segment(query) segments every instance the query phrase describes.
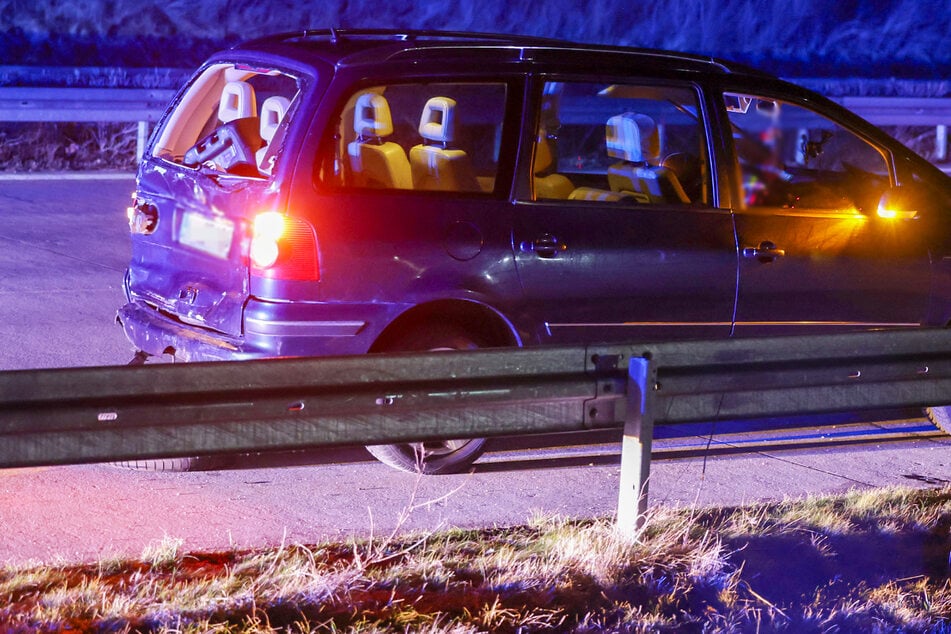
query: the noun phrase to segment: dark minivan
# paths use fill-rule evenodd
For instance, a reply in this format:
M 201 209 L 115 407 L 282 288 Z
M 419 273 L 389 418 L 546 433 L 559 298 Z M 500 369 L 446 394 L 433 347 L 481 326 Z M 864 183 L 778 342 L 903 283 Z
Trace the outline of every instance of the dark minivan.
M 942 326 L 951 322 L 951 179 L 877 128 L 817 94 L 737 65 L 698 56 L 483 34 L 333 30 L 296 32 L 259 39 L 215 55 L 201 67 L 174 100 L 157 128 L 139 170 L 134 203 L 129 212 L 133 251 L 118 319 L 139 354 L 198 361 L 569 343 L 728 337 Z M 371 453 L 392 466 L 434 473 L 463 469 L 479 456 L 483 440 L 371 447 Z

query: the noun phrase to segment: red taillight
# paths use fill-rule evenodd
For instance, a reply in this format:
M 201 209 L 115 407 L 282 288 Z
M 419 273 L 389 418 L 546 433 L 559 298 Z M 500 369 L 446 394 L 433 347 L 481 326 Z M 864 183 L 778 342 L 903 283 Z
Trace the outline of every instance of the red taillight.
M 253 275 L 275 279 L 305 281 L 319 281 L 319 271 L 316 234 L 312 226 L 302 219 L 286 216 L 276 212 L 267 212 L 259 215 L 254 219 L 250 249 L 250 267 Z

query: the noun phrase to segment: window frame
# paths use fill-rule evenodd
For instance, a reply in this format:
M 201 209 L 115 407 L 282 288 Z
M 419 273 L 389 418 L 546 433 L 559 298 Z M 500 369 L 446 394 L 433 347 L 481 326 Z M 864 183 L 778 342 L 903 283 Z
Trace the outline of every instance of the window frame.
M 314 156 L 312 182 L 316 190 L 334 194 L 347 193 L 375 196 L 400 196 L 467 197 L 496 199 L 507 197 L 511 189 L 520 124 L 524 87 L 522 78 L 501 74 L 490 75 L 482 74 L 473 75 L 460 73 L 440 75 L 430 74 L 407 74 L 366 77 L 347 85 L 334 93 L 334 107 L 329 113 Z M 414 84 L 497 84 L 505 88 L 501 134 L 499 138 L 499 153 L 493 191 L 408 189 L 377 187 L 359 187 L 341 183 L 333 167 L 338 158 L 338 150 L 335 146 L 343 142 L 340 132 L 342 119 L 349 103 L 360 93 L 379 86 L 411 85 Z M 408 156 L 410 148 L 404 148 Z
M 545 86 L 551 82 L 564 83 L 598 85 L 620 84 L 632 86 L 666 88 L 693 93 L 697 110 L 698 149 L 702 146 L 705 156 L 698 157 L 705 165 L 705 184 L 701 183 L 701 188 L 706 190 L 705 200 L 685 204 L 674 202 L 657 205 L 640 204 L 636 207 L 640 209 L 662 208 L 672 206 L 702 210 L 722 209 L 722 196 L 719 181 L 719 154 L 716 127 L 711 120 L 712 111 L 708 99 L 708 91 L 701 82 L 690 79 L 675 77 L 671 78 L 648 75 L 581 75 L 557 72 L 532 74 L 527 88 L 526 112 L 521 144 L 524 150 L 519 164 L 515 198 L 519 203 L 573 205 L 588 206 L 598 202 L 587 200 L 572 200 L 553 198 L 536 198 L 533 170 L 536 156 L 536 138 L 542 122 Z
M 804 215 L 824 217 L 850 217 L 862 212 L 832 208 L 813 207 L 793 208 L 771 205 L 747 205 L 743 184 L 744 176 L 737 147 L 734 140 L 733 125 L 725 101 L 726 94 L 737 94 L 781 102 L 804 110 L 829 122 L 863 141 L 880 154 L 887 171 L 887 190 L 898 185 L 898 173 L 895 153 L 889 144 L 852 124 L 838 112 L 814 101 L 781 90 L 771 89 L 761 90 L 754 86 L 737 85 L 724 83 L 717 86 L 711 92 L 711 97 L 716 103 L 721 121 L 722 138 L 727 155 L 725 162 L 733 188 L 734 211 L 739 213 L 769 215 L 781 212 L 788 215 Z M 869 215 L 867 210 L 863 215 Z
M 156 153 L 161 145 L 177 147 L 189 130 L 197 130 L 197 135 L 189 149 L 207 135 L 209 123 L 217 117 L 217 106 L 211 105 L 208 117 L 203 121 L 196 120 L 193 112 L 182 112 L 183 108 L 194 108 L 193 100 L 215 104 L 219 103 L 221 88 L 216 91 L 209 87 L 200 87 L 202 83 L 217 83 L 222 76 L 226 82 L 239 75 L 245 82 L 249 77 L 270 74 L 283 76 L 294 82 L 297 90 L 290 101 L 290 105 L 282 121 L 282 133 L 278 136 L 280 145 L 279 155 L 286 153 L 288 145 L 287 132 L 301 109 L 301 105 L 308 88 L 308 79 L 302 71 L 280 66 L 269 66 L 270 73 L 263 73 L 260 66 L 241 60 L 228 58 L 209 61 L 197 70 L 179 92 L 155 129 L 146 150 L 148 157 L 179 169 L 195 172 L 202 170 L 202 165 L 191 166 L 184 164 L 182 156 Z M 270 173 L 248 174 L 226 172 L 216 173 L 218 177 L 257 180 L 269 180 L 278 170 L 274 169 Z M 219 98 L 211 99 L 217 92 Z M 258 102 L 259 109 L 264 100 Z

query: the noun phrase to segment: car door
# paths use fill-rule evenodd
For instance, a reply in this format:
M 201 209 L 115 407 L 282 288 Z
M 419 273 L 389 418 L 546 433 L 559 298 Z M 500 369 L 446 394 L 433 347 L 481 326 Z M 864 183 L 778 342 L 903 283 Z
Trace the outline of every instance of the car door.
M 917 326 L 926 320 L 930 287 L 930 267 L 926 222 L 919 217 L 879 213 L 879 200 L 894 182 L 888 152 L 825 116 L 803 105 L 757 95 L 728 93 L 723 98 L 733 133 L 743 201 L 735 216 L 739 248 L 739 282 L 735 335 L 797 334 Z
M 338 303 L 355 302 L 369 304 L 378 315 L 368 329 L 382 329 L 401 311 L 430 302 L 454 299 L 484 302 L 504 313 L 520 292 L 510 249 L 512 169 L 523 86 L 508 79 L 460 78 L 446 75 L 438 80 L 410 78 L 353 85 L 342 95 L 332 134 L 328 134 L 319 176 L 322 198 L 314 199 L 313 208 L 333 211 L 322 216 L 318 225 L 323 271 L 321 292 Z
M 527 309 L 539 326 L 538 339 L 544 342 L 620 341 L 728 336 L 731 331 L 736 287 L 736 246 L 731 213 L 712 206 L 708 144 L 696 90 L 688 85 L 548 81 L 543 83 L 528 191 L 516 204 L 513 237 L 515 259 Z

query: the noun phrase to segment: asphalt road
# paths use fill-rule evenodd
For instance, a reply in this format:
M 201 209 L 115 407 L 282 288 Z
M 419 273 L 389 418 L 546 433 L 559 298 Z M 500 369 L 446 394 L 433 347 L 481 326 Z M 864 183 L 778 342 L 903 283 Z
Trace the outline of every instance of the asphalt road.
M 470 475 L 419 478 L 374 463 L 362 449 L 259 456 L 220 462 L 215 470 L 183 474 L 130 471 L 103 464 L 0 471 L 0 562 L 93 561 L 101 557 L 138 556 L 148 544 L 167 538 L 183 540 L 184 548 L 193 551 L 325 540 L 454 526 L 473 527 L 523 523 L 536 515 L 609 516 L 615 513 L 620 459 L 617 438 L 609 434 L 597 437 L 545 439 L 533 441 L 498 440 Z M 0 177 L 0 370 L 124 364 L 133 354 L 114 321 L 115 310 L 122 302 L 121 277 L 129 253 L 124 211 L 134 184 L 131 177 L 117 180 L 11 180 Z M 862 418 L 844 416 L 795 421 L 728 422 L 658 429 L 650 486 L 653 505 L 730 504 L 891 485 L 931 487 L 951 484 L 951 441 L 913 411 L 893 411 Z
M 4 180 L 0 176 L 0 370 L 107 365 L 121 364 L 131 359 L 132 351 L 118 328 L 113 325 L 116 309 L 123 301 L 121 282 L 130 251 L 125 212 L 131 201 L 134 181 L 131 177 L 114 180 L 69 180 L 62 177 L 30 181 Z

